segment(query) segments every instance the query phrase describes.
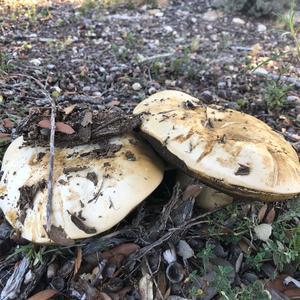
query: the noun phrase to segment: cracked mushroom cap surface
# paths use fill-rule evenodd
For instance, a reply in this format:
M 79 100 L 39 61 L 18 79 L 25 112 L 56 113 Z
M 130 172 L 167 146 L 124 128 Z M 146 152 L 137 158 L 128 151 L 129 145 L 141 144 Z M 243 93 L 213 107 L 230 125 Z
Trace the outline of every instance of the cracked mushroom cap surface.
M 137 105 L 133 114 L 141 114 L 142 120 L 141 130 L 143 134 L 163 157 L 187 173 L 199 179 L 212 187 L 234 195 L 267 201 L 288 199 L 300 193 L 300 167 L 298 155 L 290 144 L 280 135 L 275 132 L 265 123 L 250 115 L 233 110 L 214 105 L 205 105 L 199 100 L 183 92 L 168 90 L 152 95 Z
M 19 230 L 24 238 L 37 243 L 49 243 L 54 242 L 62 244 L 70 240 L 88 237 L 102 232 L 111 228 L 124 218 L 130 211 L 147 197 L 160 183 L 163 177 L 163 167 L 159 158 L 142 142 L 132 135 L 112 138 L 103 144 L 83 145 L 70 148 L 56 148 L 53 183 L 53 194 L 51 220 L 52 227 L 49 236 L 45 230 L 46 220 L 46 205 L 48 197 L 47 183 L 49 168 L 49 148 L 26 146 L 22 137 L 17 138 L 8 148 L 3 159 L 0 186 L 0 206 L 9 222 L 15 229 Z

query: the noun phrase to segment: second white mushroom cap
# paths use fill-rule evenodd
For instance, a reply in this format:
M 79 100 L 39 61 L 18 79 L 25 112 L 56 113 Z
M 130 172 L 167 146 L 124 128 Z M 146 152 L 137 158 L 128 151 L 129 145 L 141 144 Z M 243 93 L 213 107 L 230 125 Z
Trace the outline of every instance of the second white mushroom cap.
M 160 183 L 163 177 L 163 168 L 160 160 L 149 147 L 133 136 L 129 136 L 111 138 L 105 145 L 101 144 L 85 145 L 68 148 L 56 148 L 53 180 L 54 184 L 51 220 L 52 225 L 59 229 L 69 239 L 76 239 L 88 237 L 102 232 L 111 228 L 124 218 L 129 212 L 149 195 Z M 47 186 L 49 159 L 49 149 L 45 147 L 34 147 L 25 145 L 22 136 L 9 145 L 4 157 L 2 167 L 2 177 L 0 183 L 0 207 L 13 227 L 21 232 L 22 237 L 37 243 L 50 243 L 51 239 L 45 230 L 46 220 Z
M 236 195 L 264 200 L 281 200 L 291 198 L 300 192 L 300 166 L 297 154 L 290 144 L 280 135 L 273 131 L 268 125 L 254 117 L 244 113 L 214 105 L 207 106 L 197 99 L 183 92 L 168 90 L 155 94 L 138 104 L 133 113 L 142 115 L 141 131 L 163 157 L 189 174 L 198 178 L 203 182 L 214 188 Z

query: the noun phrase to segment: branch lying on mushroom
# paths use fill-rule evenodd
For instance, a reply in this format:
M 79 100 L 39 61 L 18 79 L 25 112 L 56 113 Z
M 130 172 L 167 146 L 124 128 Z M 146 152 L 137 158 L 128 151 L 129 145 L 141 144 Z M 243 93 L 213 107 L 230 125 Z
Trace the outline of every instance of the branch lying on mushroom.
M 290 144 L 285 141 L 283 137 L 276 133 L 266 124 L 254 117 L 240 112 L 213 105 L 206 106 L 199 100 L 182 92 L 167 90 L 153 95 L 140 103 L 134 110 L 134 114 L 141 115 L 142 121 L 141 130 L 144 135 L 162 157 L 188 174 L 195 177 L 210 186 L 230 194 L 248 198 L 252 198 L 269 201 L 282 200 L 290 198 L 300 193 L 300 166 L 297 154 Z
M 101 139 L 106 139 L 118 135 L 131 132 L 132 130 L 140 125 L 139 117 L 127 114 L 118 107 L 112 107 L 95 110 L 91 106 L 83 104 L 76 104 L 66 107 L 61 106 L 57 107 L 56 118 L 56 122 L 55 145 L 61 147 L 69 147 L 84 144 L 97 142 Z M 24 119 L 17 129 L 17 133 L 23 136 L 25 141 L 29 144 L 44 146 L 49 146 L 50 126 L 50 118 L 51 112 L 50 108 L 32 108 L 28 117 Z

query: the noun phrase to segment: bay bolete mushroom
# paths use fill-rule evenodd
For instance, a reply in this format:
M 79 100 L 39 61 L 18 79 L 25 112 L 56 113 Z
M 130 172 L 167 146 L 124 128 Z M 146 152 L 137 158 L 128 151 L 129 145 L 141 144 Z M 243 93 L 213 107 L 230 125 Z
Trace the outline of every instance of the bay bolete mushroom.
M 142 120 L 141 130 L 143 134 L 166 160 L 174 164 L 188 174 L 197 177 L 203 182 L 212 187 L 233 195 L 237 195 L 247 198 L 253 198 L 267 201 L 288 199 L 300 193 L 300 166 L 297 154 L 290 144 L 280 135 L 273 131 L 268 125 L 254 117 L 247 114 L 230 109 L 225 109 L 216 105 L 205 105 L 199 100 L 183 92 L 168 90 L 154 94 L 137 105 L 133 114 L 141 114 Z
M 59 229 L 66 239 L 76 239 L 88 237 L 102 232 L 111 228 L 125 217 L 128 213 L 151 193 L 160 183 L 163 177 L 163 168 L 160 159 L 143 143 L 132 135 L 111 138 L 106 143 L 76 146 L 71 148 L 57 148 L 55 154 L 54 174 L 53 181 L 54 185 L 52 206 L 51 221 L 53 228 Z M 6 218 L 13 227 L 21 232 L 22 237 L 37 243 L 51 243 L 51 239 L 45 229 L 46 219 L 47 185 L 49 158 L 49 149 L 45 147 L 34 147 L 26 145 L 22 137 L 18 137 L 8 148 L 3 159 L 0 186 L 0 207 L 3 211 Z

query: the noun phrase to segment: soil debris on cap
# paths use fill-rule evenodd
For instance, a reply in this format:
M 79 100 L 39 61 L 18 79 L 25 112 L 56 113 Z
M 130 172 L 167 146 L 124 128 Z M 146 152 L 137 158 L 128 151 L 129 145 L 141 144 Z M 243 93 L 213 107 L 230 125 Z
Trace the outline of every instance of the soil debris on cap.
M 59 147 L 69 147 L 88 143 L 99 142 L 111 137 L 131 132 L 140 125 L 140 120 L 138 116 L 134 116 L 126 113 L 118 107 L 112 107 L 95 110 L 89 104 L 78 104 L 71 110 L 67 110 L 68 107 L 60 106 L 57 107 L 56 120 L 55 146 Z M 49 107 L 40 108 L 34 107 L 29 111 L 29 116 L 22 120 L 16 130 L 17 134 L 22 135 L 27 144 L 32 145 L 46 146 L 49 142 L 50 128 L 50 119 L 51 111 Z
M 71 220 L 74 224 L 77 227 L 81 230 L 85 232 L 87 234 L 94 234 L 98 231 L 93 227 L 90 227 L 83 223 L 83 222 L 80 218 L 80 217 L 75 214 L 73 214 L 68 211 L 71 217 Z
M 87 179 L 88 179 L 93 182 L 96 187 L 98 183 L 98 178 L 96 173 L 94 172 L 89 172 L 87 175 Z

